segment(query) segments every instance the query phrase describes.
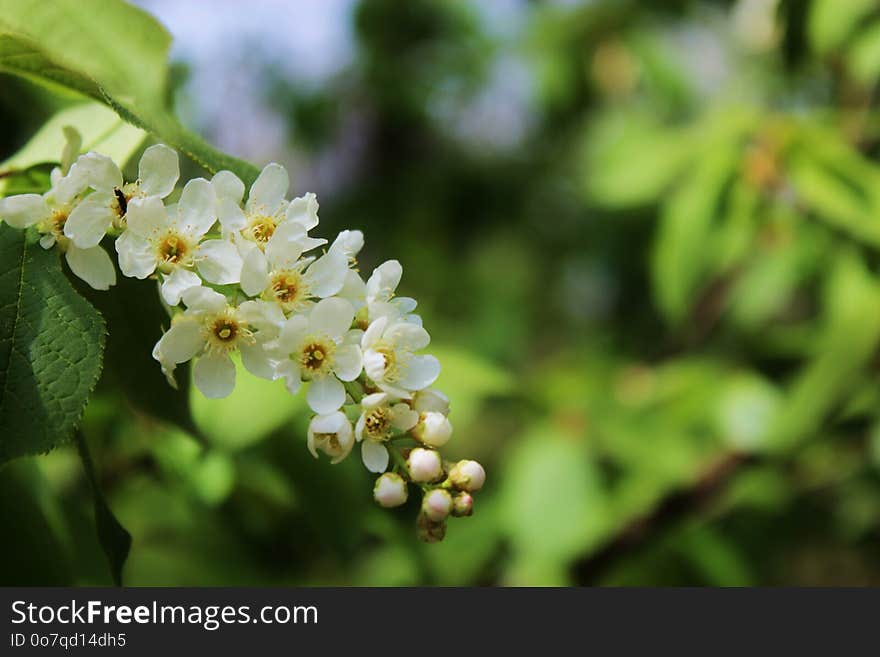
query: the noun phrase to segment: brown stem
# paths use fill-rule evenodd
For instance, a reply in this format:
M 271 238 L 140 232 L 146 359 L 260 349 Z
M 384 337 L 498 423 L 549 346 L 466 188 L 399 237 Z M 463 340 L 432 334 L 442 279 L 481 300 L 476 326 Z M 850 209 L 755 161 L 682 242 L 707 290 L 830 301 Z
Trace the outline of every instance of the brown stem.
M 714 502 L 738 472 L 757 461 L 757 457 L 738 453 L 731 453 L 713 462 L 689 487 L 672 492 L 664 498 L 647 514 L 637 518 L 625 525 L 622 530 L 610 538 L 596 550 L 574 565 L 575 580 L 584 585 L 596 583 L 600 577 L 615 565 L 635 553 L 652 539 L 684 518 L 704 510 Z

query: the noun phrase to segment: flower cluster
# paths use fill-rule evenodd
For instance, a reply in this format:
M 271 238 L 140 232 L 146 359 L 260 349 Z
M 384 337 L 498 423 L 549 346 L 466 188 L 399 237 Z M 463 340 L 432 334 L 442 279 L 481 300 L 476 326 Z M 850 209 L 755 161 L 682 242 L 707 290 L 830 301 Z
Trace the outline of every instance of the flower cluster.
M 307 383 L 306 400 L 314 414 L 308 427 L 307 447 L 316 458 L 323 452 L 335 464 L 347 458 L 357 442 L 365 468 L 379 475 L 374 487 L 374 499 L 385 508 L 405 504 L 410 484 L 423 491 L 417 531 L 426 542 L 443 539 L 447 517 L 471 515 L 474 492 L 481 487 L 486 473 L 476 461 L 444 462 L 437 450 L 452 437 L 448 398 L 431 387 L 441 371 L 437 358 L 421 352 L 431 343 L 412 298 L 396 296 L 403 269 L 397 260 L 385 261 L 364 281 L 357 270 L 357 257 L 365 241 L 360 230 L 343 230 L 331 244 L 308 233 L 318 226 L 318 201 L 312 193 L 288 201 L 289 178 L 284 166 L 268 164 L 246 192 L 244 183 L 230 171 L 188 181 L 174 202 L 170 202 L 179 178 L 178 154 L 163 144 L 148 147 L 140 160 L 137 180 L 127 182 L 113 160 L 93 151 L 71 159 L 52 172 L 50 189 L 44 194 L 24 194 L 0 199 L 0 218 L 12 227 L 37 229 L 42 248 L 59 247 L 73 273 L 97 290 L 106 290 L 116 282 L 116 269 L 102 244 L 112 239 L 122 276 L 157 279 L 160 295 L 170 314 L 170 326 L 154 346 L 153 355 L 172 386 L 176 366 L 193 360 L 193 383 L 208 398 L 223 398 L 233 391 L 236 376 L 235 355 L 250 374 L 270 380 L 283 379 L 291 395 Z

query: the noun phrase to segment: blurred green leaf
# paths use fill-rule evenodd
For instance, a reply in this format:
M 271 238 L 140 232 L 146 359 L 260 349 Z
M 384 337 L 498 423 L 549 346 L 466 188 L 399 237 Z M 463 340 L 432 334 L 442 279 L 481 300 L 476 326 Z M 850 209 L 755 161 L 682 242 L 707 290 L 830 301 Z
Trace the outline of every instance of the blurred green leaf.
M 248 183 L 256 177 L 257 171 L 252 165 L 219 152 L 201 138 L 183 128 L 168 110 L 167 59 L 170 36 L 147 12 L 119 0 L 57 0 L 49 4 L 38 0 L 0 0 L 0 70 L 67 87 L 107 104 L 125 120 L 152 133 L 213 173 L 221 169 L 232 170 Z
M 863 19 L 876 9 L 876 2 L 872 0 L 812 0 L 810 7 L 808 22 L 808 32 L 811 44 L 816 51 L 821 54 L 826 54 L 845 43 L 847 39 Z
M 100 375 L 105 334 L 104 320 L 71 286 L 61 270 L 57 251 L 46 251 L 19 230 L 0 224 L 0 326 L 0 463 L 14 457 L 45 452 L 68 439 L 81 416 L 87 400 Z
M 513 568 L 523 574 L 534 568 L 549 569 L 547 573 L 561 568 L 598 538 L 605 524 L 603 496 L 596 473 L 582 446 L 569 436 L 555 432 L 549 427 L 538 427 L 520 443 L 513 447 L 500 477 L 502 487 L 500 517 L 502 532 L 508 536 L 515 551 L 515 561 L 527 569 Z M 538 582 L 520 580 L 514 583 L 527 585 Z
M 712 254 L 706 247 L 712 231 L 712 225 L 722 211 L 728 188 L 735 173 L 740 154 L 740 148 L 737 142 L 728 138 L 718 140 L 706 154 L 699 167 L 689 171 L 686 179 L 663 206 L 655 244 L 652 266 L 654 291 L 659 308 L 668 321 L 676 325 L 684 319 L 700 288 L 709 282 L 704 275 L 713 264 L 710 260 Z
M 880 289 L 858 255 L 846 250 L 838 258 L 825 289 L 826 308 L 823 320 L 824 327 L 816 346 L 816 353 L 795 379 L 771 429 L 771 445 L 774 449 L 785 450 L 816 434 L 820 430 L 828 416 L 858 381 L 858 374 L 869 362 L 880 339 Z
M 291 422 L 295 416 L 305 414 L 305 393 L 291 397 L 282 380 L 268 381 L 254 376 L 245 370 L 236 358 L 236 383 L 234 391 L 229 397 L 219 400 L 206 398 L 192 385 L 189 399 L 196 425 L 212 444 L 228 449 L 242 449 L 266 438 L 273 432 Z M 303 436 L 303 448 L 306 441 Z

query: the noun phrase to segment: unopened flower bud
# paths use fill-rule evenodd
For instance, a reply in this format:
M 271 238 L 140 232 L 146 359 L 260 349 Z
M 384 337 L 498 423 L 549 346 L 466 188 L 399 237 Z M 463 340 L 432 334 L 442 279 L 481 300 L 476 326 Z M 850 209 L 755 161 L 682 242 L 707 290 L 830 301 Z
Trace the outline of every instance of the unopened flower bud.
M 420 539 L 425 542 L 432 543 L 442 541 L 445 536 L 446 530 L 446 521 L 441 521 L 437 522 L 432 520 L 423 513 L 420 513 L 417 520 L 417 534 Z
M 439 453 L 432 449 L 418 448 L 414 448 L 410 453 L 407 459 L 407 465 L 411 480 L 418 483 L 429 483 L 437 480 L 442 476 L 443 472 L 442 461 Z
M 463 491 L 472 492 L 479 490 L 483 485 L 485 481 L 485 470 L 478 462 L 471 460 L 462 460 L 455 464 L 451 469 L 449 473 L 449 480 L 455 488 Z
M 446 519 L 452 511 L 453 503 L 452 497 L 447 490 L 438 488 L 428 491 L 424 496 L 422 503 L 422 511 L 431 521 L 439 522 Z
M 432 388 L 428 388 L 413 393 L 412 404 L 413 409 L 420 413 L 437 412 L 448 416 L 450 406 L 448 397 L 443 393 Z
M 352 424 L 343 412 L 337 411 L 326 415 L 316 415 L 310 422 L 308 430 L 307 446 L 313 457 L 318 458 L 318 451 L 321 451 L 331 457 L 331 463 L 335 464 L 346 458 L 351 451 L 355 441 Z
M 463 517 L 472 515 L 474 501 L 472 496 L 465 491 L 454 496 L 453 499 L 452 515 L 456 517 Z
M 440 447 L 446 444 L 449 440 L 452 434 L 452 426 L 448 418 L 441 413 L 433 411 L 430 411 L 422 414 L 418 422 L 411 432 L 414 437 L 424 444 L 434 447 Z
M 373 493 L 374 498 L 378 504 L 384 507 L 389 508 L 400 506 L 406 502 L 408 495 L 407 485 L 404 479 L 399 475 L 395 473 L 383 473 L 375 482 Z

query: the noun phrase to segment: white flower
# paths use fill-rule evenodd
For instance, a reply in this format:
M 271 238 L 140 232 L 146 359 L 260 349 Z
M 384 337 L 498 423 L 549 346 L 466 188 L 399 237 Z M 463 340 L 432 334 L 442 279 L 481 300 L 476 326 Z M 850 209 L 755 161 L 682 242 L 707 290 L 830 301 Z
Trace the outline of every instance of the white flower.
M 445 415 L 449 415 L 450 405 L 449 398 L 443 393 L 433 388 L 428 388 L 415 392 L 412 397 L 412 408 L 420 413 L 432 412 L 437 412 Z
M 391 508 L 399 506 L 405 503 L 408 497 L 407 485 L 404 479 L 399 475 L 395 473 L 385 473 L 376 479 L 373 491 L 373 495 L 376 502 L 381 506 L 387 508 Z
M 453 486 L 460 490 L 468 492 L 474 492 L 482 488 L 485 481 L 485 471 L 482 465 L 476 461 L 470 460 L 463 460 L 456 463 L 449 472 L 449 479 Z
M 146 149 L 140 161 L 138 179 L 134 182 L 125 184 L 120 169 L 110 158 L 95 152 L 86 153 L 76 160 L 74 167 L 80 169 L 87 185 L 93 188 L 94 192 L 75 208 L 64 228 L 65 235 L 81 248 L 87 248 L 97 245 L 111 228 L 122 230 L 126 227 L 128 206 L 132 200 L 154 197 L 158 199 L 164 198 L 172 192 L 179 176 L 179 165 L 177 153 L 165 145 L 157 144 Z
M 365 284 L 365 302 L 368 309 L 368 315 L 371 322 L 383 316 L 387 316 L 393 319 L 405 319 L 411 323 L 421 324 L 420 318 L 411 314 L 418 304 L 414 299 L 407 297 L 394 297 L 402 276 L 402 265 L 396 260 L 388 260 L 375 269 Z
M 383 472 L 388 468 L 389 454 L 384 444 L 396 432 L 403 432 L 412 428 L 418 420 L 418 414 L 405 403 L 392 403 L 388 394 L 380 392 L 365 396 L 361 402 L 362 412 L 355 426 L 355 434 L 358 441 L 362 443 L 361 452 L 364 465 L 372 472 Z
M 86 248 L 79 248 L 64 235 L 65 226 L 87 186 L 83 174 L 83 169 L 74 165 L 66 176 L 56 167 L 51 173 L 51 187 L 44 195 L 26 194 L 0 199 L 0 218 L 14 228 L 23 229 L 34 225 L 41 234 L 40 245 L 46 250 L 57 244 L 62 251 L 72 272 L 96 290 L 106 290 L 116 282 L 116 270 L 109 256 L 104 249 L 96 245 Z
M 362 370 L 361 352 L 358 344 L 361 332 L 350 329 L 354 311 L 350 303 L 342 299 L 330 298 L 317 302 L 307 315 L 293 315 L 284 323 L 277 341 L 272 346 L 273 355 L 278 360 L 277 375 L 284 378 L 291 394 L 296 394 L 303 381 L 311 381 L 306 398 L 312 410 L 320 414 L 328 414 L 339 409 L 344 404 L 346 392 L 342 382 L 354 381 L 360 374 Z
M 162 337 L 154 350 L 154 354 L 163 366 L 163 371 L 173 371 L 174 366 L 198 356 L 193 371 L 194 384 L 206 397 L 221 398 L 229 395 L 234 387 L 236 369 L 229 355 L 236 350 L 240 353 L 243 365 L 253 374 L 270 380 L 274 374 L 274 365 L 264 347 L 266 341 L 277 337 L 277 324 L 282 319 L 273 314 L 273 306 L 257 301 L 247 301 L 236 307 L 230 306 L 225 296 L 205 287 L 191 287 L 183 293 L 183 301 L 187 307 Z
M 307 446 L 312 455 L 318 459 L 318 449 L 331 457 L 331 463 L 336 464 L 346 458 L 351 451 L 354 443 L 354 437 L 351 423 L 342 411 L 334 411 L 333 413 L 314 416 L 309 424 Z
M 237 281 L 240 274 L 241 262 L 236 249 L 229 241 L 223 239 L 200 241 L 215 222 L 215 194 L 209 182 L 198 177 L 187 183 L 177 204 L 167 209 L 156 196 L 132 200 L 128 207 L 128 229 L 116 241 L 120 267 L 124 275 L 143 279 L 158 270 L 162 276 L 161 294 L 167 304 L 175 306 L 179 303 L 182 293 L 189 288 L 201 285 L 201 279 L 192 269 L 197 268 L 202 277 L 214 284 L 229 284 Z
M 453 502 L 452 497 L 449 492 L 443 489 L 438 488 L 429 491 L 424 495 L 422 503 L 422 512 L 431 520 L 435 522 L 441 522 L 447 518 L 452 510 L 453 506 Z
M 260 296 L 264 299 L 278 304 L 287 313 L 305 311 L 313 304 L 313 300 L 327 298 L 339 292 L 343 286 L 348 270 L 348 260 L 344 253 L 332 250 L 317 259 L 313 257 L 300 257 L 305 249 L 312 244 L 312 238 L 308 238 L 304 229 L 298 224 L 290 224 L 291 230 L 276 232 L 263 249 L 252 248 L 246 252 L 241 271 L 241 287 L 248 296 Z
M 413 448 L 407 458 L 407 467 L 412 481 L 419 483 L 428 483 L 436 481 L 442 477 L 443 473 L 443 468 L 441 456 L 438 452 L 432 449 L 418 448 Z
M 374 320 L 364 333 L 361 343 L 363 354 L 364 369 L 368 377 L 382 390 L 394 396 L 409 400 L 412 392 L 426 388 L 436 380 L 440 372 L 440 364 L 435 357 L 428 355 L 416 355 L 415 352 L 427 346 L 431 340 L 425 328 L 401 318 L 395 319 L 386 315 Z
M 440 412 L 433 411 L 429 411 L 421 414 L 419 421 L 412 429 L 411 434 L 423 444 L 433 447 L 438 448 L 446 444 L 452 436 L 452 426 L 448 418 Z
M 285 199 L 290 181 L 285 167 L 271 162 L 264 168 L 251 187 L 243 210 L 240 205 L 244 189 L 243 183 L 231 172 L 219 172 L 212 181 L 218 200 L 218 215 L 225 234 L 242 237 L 248 244 L 240 243 L 245 255 L 253 246 L 263 250 L 271 238 L 279 232 L 281 237 L 288 237 L 301 231 L 306 233 L 318 224 L 318 203 L 314 194 L 307 194 L 290 202 Z M 327 243 L 324 239 L 306 238 L 305 251 Z

